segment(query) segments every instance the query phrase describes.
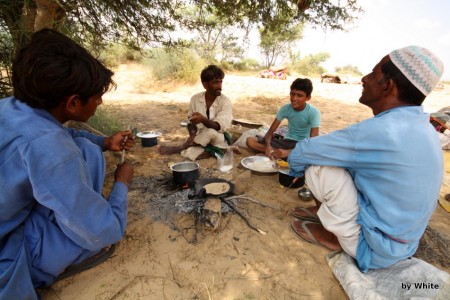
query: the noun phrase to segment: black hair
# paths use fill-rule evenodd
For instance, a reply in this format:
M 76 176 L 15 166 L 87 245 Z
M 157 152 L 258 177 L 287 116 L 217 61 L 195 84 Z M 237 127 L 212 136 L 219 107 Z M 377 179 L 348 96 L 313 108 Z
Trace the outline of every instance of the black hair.
M 403 102 L 419 106 L 422 104 L 426 96 L 410 82 L 402 72 L 397 68 L 393 62 L 389 59 L 381 66 L 381 70 L 384 76 L 385 80 L 392 79 L 396 85 L 398 90 L 398 99 Z
M 290 87 L 291 91 L 292 89 L 299 90 L 305 92 L 307 97 L 311 96 L 313 90 L 313 86 L 311 80 L 307 78 L 298 78 L 294 80 Z
M 223 79 L 225 75 L 222 69 L 215 65 L 210 65 L 208 66 L 202 70 L 200 77 L 202 82 L 209 82 L 215 79 Z
M 105 67 L 84 48 L 66 36 L 52 29 L 43 29 L 33 34 L 29 43 L 19 50 L 13 62 L 12 73 L 12 80 L 14 91 L 14 97 L 34 108 L 51 109 L 56 107 L 72 95 L 78 95 L 83 104 L 87 103 L 90 97 L 103 94 L 115 85 L 112 77 L 114 73 Z

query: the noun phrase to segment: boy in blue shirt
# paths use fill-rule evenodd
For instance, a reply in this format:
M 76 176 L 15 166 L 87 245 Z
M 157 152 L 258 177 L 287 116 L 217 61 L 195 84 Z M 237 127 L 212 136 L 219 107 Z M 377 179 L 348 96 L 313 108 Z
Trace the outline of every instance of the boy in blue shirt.
M 290 103 L 284 105 L 279 109 L 273 122 L 268 131 L 264 137 L 260 136 L 252 137 L 247 138 L 246 143 L 249 148 L 258 152 L 265 153 L 266 156 L 271 157 L 275 149 L 279 149 L 280 157 L 285 158 L 289 155 L 290 151 L 294 148 L 297 142 L 306 138 L 319 135 L 320 117 L 321 119 L 320 111 L 315 107 L 307 103 L 311 98 L 313 87 L 311 80 L 304 78 L 298 78 L 291 84 L 290 91 Z M 288 130 L 286 136 L 282 139 L 278 140 L 273 138 L 274 133 L 281 123 L 283 119 L 288 119 Z

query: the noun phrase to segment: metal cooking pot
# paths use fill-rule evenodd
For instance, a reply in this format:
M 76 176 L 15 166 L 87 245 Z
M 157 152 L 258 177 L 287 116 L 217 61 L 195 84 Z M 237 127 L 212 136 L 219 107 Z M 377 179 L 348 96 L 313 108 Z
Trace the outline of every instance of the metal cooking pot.
M 305 183 L 305 177 L 303 176 L 299 178 L 298 179 L 293 185 L 292 182 L 293 181 L 295 177 L 289 175 L 289 173 L 290 169 L 280 169 L 278 170 L 279 176 L 279 183 L 285 187 L 297 188 L 303 186 Z M 291 185 L 292 183 L 292 187 Z
M 178 184 L 181 185 L 187 185 L 191 186 L 195 185 L 196 182 L 200 175 L 199 168 L 199 164 L 195 163 L 196 162 L 184 161 L 186 162 L 181 162 L 173 164 L 170 168 L 172 170 L 173 176 L 173 181 Z

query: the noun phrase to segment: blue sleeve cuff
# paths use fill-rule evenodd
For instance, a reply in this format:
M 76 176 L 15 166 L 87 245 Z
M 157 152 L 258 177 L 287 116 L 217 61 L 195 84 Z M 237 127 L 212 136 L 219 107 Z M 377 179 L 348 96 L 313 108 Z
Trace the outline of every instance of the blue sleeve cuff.
M 113 196 L 121 198 L 127 198 L 128 190 L 128 188 L 126 184 L 122 182 L 115 182 L 112 190 L 110 194 L 110 198 L 113 194 Z

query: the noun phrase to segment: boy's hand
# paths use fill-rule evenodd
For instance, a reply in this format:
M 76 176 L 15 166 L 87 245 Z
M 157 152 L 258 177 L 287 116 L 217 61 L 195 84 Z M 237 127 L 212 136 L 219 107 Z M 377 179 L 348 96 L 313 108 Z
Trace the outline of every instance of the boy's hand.
M 117 168 L 114 175 L 115 181 L 125 183 L 128 187 L 131 182 L 134 175 L 134 171 L 131 163 L 127 162 L 120 164 L 117 165 Z
M 128 150 L 134 145 L 135 139 L 134 134 L 133 136 L 132 131 L 120 131 L 106 138 L 105 137 L 104 146 L 104 150 L 119 151 L 124 150 Z

